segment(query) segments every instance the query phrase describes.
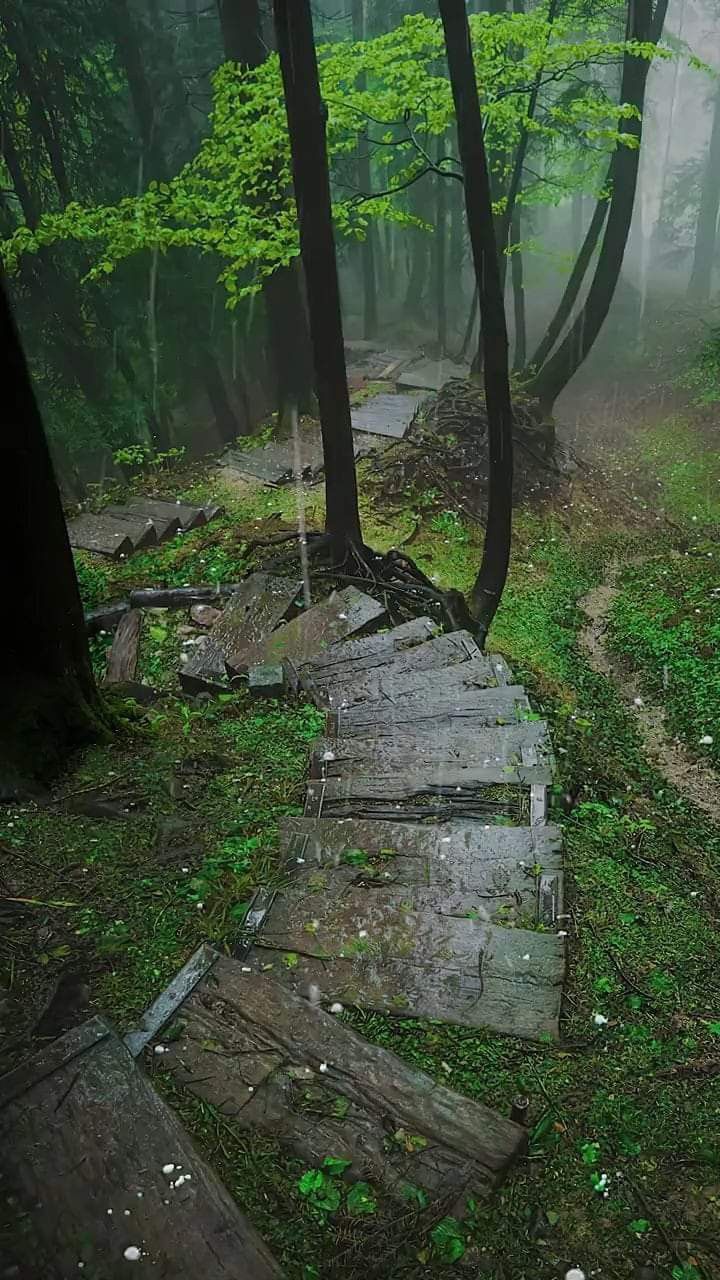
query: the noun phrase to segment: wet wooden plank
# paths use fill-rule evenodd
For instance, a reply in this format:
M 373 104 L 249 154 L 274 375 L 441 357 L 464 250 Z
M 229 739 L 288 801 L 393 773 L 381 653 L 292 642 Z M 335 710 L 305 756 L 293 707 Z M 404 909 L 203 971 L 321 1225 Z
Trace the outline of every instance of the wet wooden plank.
M 301 676 L 303 687 L 324 705 L 332 706 L 335 700 L 353 702 L 366 698 L 377 699 L 386 679 L 405 676 L 416 677 L 428 671 L 436 672 L 446 667 L 467 663 L 474 659 L 483 660 L 480 649 L 469 633 L 457 632 L 438 636 L 420 644 L 374 655 L 363 656 L 341 662 L 340 657 L 330 666 L 308 667 Z
M 414 395 L 392 394 L 379 394 L 368 399 L 361 405 L 352 409 L 351 418 L 353 430 L 399 439 L 403 438 L 416 415 L 423 397 Z
M 84 550 L 115 559 L 129 555 L 134 551 L 134 543 L 125 524 L 102 516 L 86 513 L 68 523 L 68 533 L 71 546 L 76 549 Z
M 543 764 L 550 770 L 554 761 L 546 722 L 534 721 L 511 726 L 482 727 L 476 730 L 440 730 L 433 734 L 414 735 L 407 733 L 373 739 L 371 734 L 340 739 L 322 738 L 313 743 L 313 777 L 346 777 L 350 772 L 373 773 L 392 773 L 432 766 L 483 766 L 511 764 Z
M 255 948 L 253 966 L 275 963 L 273 974 L 302 994 L 316 986 L 323 1003 L 339 1002 L 407 1017 L 435 1018 L 460 1025 L 489 1028 L 504 1034 L 535 1040 L 558 1036 L 561 994 L 565 968 L 564 941 L 555 935 L 522 928 L 504 928 L 484 923 L 479 909 L 460 916 L 442 914 L 443 891 L 439 891 L 435 908 L 414 909 L 412 892 L 380 889 L 370 892 L 365 887 L 346 891 L 336 897 L 322 891 L 297 895 L 290 889 L 279 894 Z M 296 957 L 290 965 L 282 955 Z M 273 960 L 273 951 L 284 953 Z
M 424 797 L 443 797 L 453 805 L 476 799 L 483 800 L 483 793 L 490 787 L 528 787 L 540 783 L 547 786 L 552 780 L 552 768 L 543 761 L 527 765 L 520 761 L 481 762 L 466 765 L 460 764 L 411 761 L 406 770 L 381 772 L 382 760 L 377 765 L 378 772 L 359 773 L 349 769 L 345 775 L 309 782 L 307 789 L 307 813 L 318 812 L 318 802 L 323 812 L 331 812 L 336 804 L 343 806 L 352 802 L 395 804 L 422 802 Z
M 236 646 L 228 658 L 228 666 L 234 672 L 246 672 L 250 666 L 289 662 L 295 670 L 344 637 L 352 635 L 379 624 L 385 616 L 385 607 L 355 587 L 348 587 L 340 592 L 334 592 L 325 600 L 303 612 L 256 644 Z
M 387 734 L 395 734 L 400 726 L 413 725 L 413 732 L 424 730 L 431 732 L 441 728 L 450 728 L 454 725 L 465 730 L 475 726 L 517 722 L 530 712 L 529 700 L 522 686 L 511 685 L 494 689 L 477 688 L 464 691 L 462 695 L 433 695 L 405 697 L 400 702 L 392 703 L 387 700 L 363 703 L 347 708 L 338 707 L 333 713 L 331 731 L 342 737 L 371 732 L 377 737 Z
M 132 501 L 127 504 L 127 511 L 142 515 L 155 521 L 160 520 L 177 521 L 179 529 L 183 532 L 187 532 L 203 526 L 207 523 L 208 517 L 204 508 L 179 501 L 173 501 L 168 499 L 148 498 L 143 497 Z
M 179 518 L 176 513 L 169 514 L 151 513 L 144 504 L 131 503 L 126 505 L 110 505 L 104 508 L 105 512 L 119 519 L 127 519 L 146 523 L 151 523 L 155 531 L 157 541 L 162 542 L 171 538 L 179 532 L 181 527 Z
M 450 379 L 468 379 L 470 372 L 470 367 L 464 364 L 456 364 L 448 359 L 434 360 L 427 359 L 416 362 L 405 369 L 397 379 L 397 386 L 405 388 L 415 388 L 431 391 L 439 391 Z
M 219 957 L 211 978 L 198 987 L 183 1007 L 184 1032 L 162 1058 L 176 1080 L 232 1118 L 235 1126 L 272 1135 L 308 1166 L 318 1166 L 329 1152 L 352 1162 L 346 1176 L 350 1180 L 367 1179 L 402 1199 L 405 1184 L 422 1187 L 433 1200 L 462 1212 L 467 1195 L 488 1193 L 526 1147 L 526 1132 L 486 1107 L 452 1092 L 384 1050 L 368 1043 L 339 1020 L 287 988 L 224 957 Z
M 300 667 L 300 672 L 311 671 L 323 678 L 332 678 L 336 671 L 364 670 L 378 663 L 382 663 L 435 637 L 440 630 L 430 617 L 421 617 L 402 624 L 398 627 L 354 640 L 344 640 L 332 645 L 305 667 Z
M 36 1247 L 48 1256 L 51 1268 L 26 1272 L 56 1280 L 86 1271 L 105 1280 L 127 1277 L 134 1255 L 126 1257 L 126 1249 L 139 1250 L 138 1261 L 156 1274 L 179 1280 L 224 1280 L 241 1274 L 249 1280 L 279 1280 L 281 1273 L 263 1242 L 193 1146 L 173 1112 L 156 1093 L 113 1031 L 95 1018 L 89 1028 L 103 1031 L 103 1036 L 92 1035 L 79 1045 L 77 1028 L 52 1046 L 57 1066 L 30 1077 L 27 1089 L 0 1110 L 0 1125 L 7 1189 L 13 1189 L 32 1226 L 23 1241 L 19 1263 L 26 1267 Z M 181 1171 L 189 1179 L 172 1188 Z M 172 1176 L 161 1171 L 167 1163 L 175 1166 Z
M 438 637 L 387 666 L 332 683 L 327 692 L 327 706 L 351 707 L 359 703 L 400 704 L 407 698 L 422 696 L 429 702 L 450 694 L 461 696 L 469 689 L 497 687 L 502 670 L 492 655 L 481 654 L 471 637 L 465 638 L 465 632 Z
M 133 680 L 136 672 L 143 617 L 141 610 L 133 609 L 124 614 L 120 619 L 108 657 L 105 683 L 110 684 Z
M 245 648 L 249 650 L 273 630 L 287 613 L 302 585 L 300 579 L 283 578 L 264 573 L 252 574 L 240 585 L 209 634 L 203 637 L 180 672 L 180 682 L 187 692 L 212 691 L 226 691 L 230 688 L 226 664 L 231 654 Z
M 123 507 L 110 505 L 104 508 L 101 514 L 103 518 L 117 522 L 118 525 L 126 528 L 128 535 L 133 543 L 134 550 L 140 550 L 157 545 L 159 541 L 158 532 L 153 522 L 144 516 L 130 513 Z
M 311 429 L 305 429 L 300 432 L 298 444 L 300 458 L 299 465 L 299 477 L 296 468 L 296 452 L 293 440 L 272 440 L 263 446 L 228 450 L 221 459 L 221 464 L 243 474 L 251 476 L 271 486 L 279 486 L 298 478 L 311 479 L 322 470 L 324 463 L 320 429 L 316 426 Z

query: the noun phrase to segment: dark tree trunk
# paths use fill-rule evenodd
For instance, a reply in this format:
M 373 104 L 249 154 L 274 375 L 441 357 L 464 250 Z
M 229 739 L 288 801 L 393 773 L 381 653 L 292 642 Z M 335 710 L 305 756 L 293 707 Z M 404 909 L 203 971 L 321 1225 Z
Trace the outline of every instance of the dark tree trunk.
M 689 297 L 698 302 L 707 303 L 711 295 L 714 262 L 717 239 L 718 215 L 720 208 L 720 87 L 715 96 L 713 123 L 707 162 L 703 182 L 696 234 L 692 272 L 688 288 Z
M 326 509 L 326 531 L 332 537 L 335 556 L 343 559 L 349 543 L 360 544 L 361 537 L 350 408 L 345 359 L 338 275 L 334 240 L 325 129 L 326 112 L 321 98 L 309 0 L 274 0 L 274 16 L 286 103 L 300 233 L 300 243 L 307 285 L 311 332 L 325 464 Z
M 280 268 L 263 283 L 263 292 L 269 345 L 275 374 L 279 420 L 285 423 L 293 406 L 301 413 L 312 413 L 315 407 L 312 368 L 312 351 L 299 262 L 294 262 L 288 266 Z M 226 58 L 251 69 L 263 64 L 268 55 L 268 48 L 263 38 L 262 21 L 259 0 L 219 0 L 221 27 Z
M 83 614 L 60 498 L 43 428 L 4 286 L 0 283 L 0 363 L 2 368 L 5 424 L 0 443 L 5 492 L 2 542 L 5 559 L 5 598 L 12 605 L 6 611 L 0 634 L 2 683 L 0 687 L 0 796 L 7 800 L 22 787 L 23 782 L 48 776 L 64 762 L 69 750 L 102 734 L 106 727 L 92 674 Z
M 489 499 L 484 548 L 480 571 L 471 594 L 471 606 L 477 622 L 478 637 L 483 645 L 502 596 L 509 565 L 512 519 L 513 452 L 513 420 L 509 386 L 508 341 L 489 176 L 483 136 L 483 127 L 466 10 L 464 0 L 439 0 L 458 128 L 458 138 L 465 183 L 465 196 L 472 252 L 479 293 L 484 342 L 485 386 L 489 441 Z
M 527 340 L 526 331 L 526 313 L 522 251 L 514 247 L 520 244 L 522 239 L 520 211 L 516 208 L 511 229 L 511 245 L 513 249 L 511 256 L 511 274 L 513 294 L 515 339 L 513 372 L 518 372 L 524 368 L 526 357 Z
M 378 327 L 377 285 L 376 274 L 376 230 L 374 220 L 370 219 L 367 226 L 366 235 L 360 246 L 363 287 L 363 338 L 370 339 L 376 335 Z M 368 133 L 365 128 L 358 133 L 357 148 L 357 173 L 358 187 L 361 192 L 368 194 L 372 191 L 372 177 Z M 352 21 L 353 39 L 357 42 L 366 40 L 366 0 L 352 0 Z M 364 90 L 366 86 L 366 78 L 363 73 L 358 84 L 358 89 Z
M 533 355 L 528 370 L 539 370 L 553 349 L 570 317 L 600 237 L 607 215 L 609 204 L 609 196 L 603 196 L 597 201 L 594 213 L 578 256 L 559 304 L 544 336 Z M 605 187 L 611 185 L 614 166 L 612 161 Z
M 620 146 L 614 154 L 612 167 L 613 185 L 604 237 L 595 273 L 585 303 L 561 346 L 528 384 L 528 390 L 539 399 L 543 412 L 549 417 L 556 400 L 590 352 L 606 319 L 619 278 L 631 225 L 639 166 L 644 100 L 650 62 L 627 51 L 624 58 L 620 101 L 636 107 L 641 118 L 625 118 L 622 123 L 623 130 L 637 141 L 635 147 Z M 657 0 L 653 11 L 652 0 L 629 0 L 627 40 L 658 42 L 662 33 L 668 0 Z

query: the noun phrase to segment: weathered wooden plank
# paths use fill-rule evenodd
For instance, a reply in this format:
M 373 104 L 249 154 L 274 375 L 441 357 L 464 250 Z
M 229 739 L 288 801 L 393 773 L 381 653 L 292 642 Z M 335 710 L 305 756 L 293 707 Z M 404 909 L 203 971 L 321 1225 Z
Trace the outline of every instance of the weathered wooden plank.
M 124 524 L 102 516 L 86 513 L 68 523 L 68 533 L 71 546 L 77 549 L 84 550 L 116 559 L 127 556 L 133 552 L 134 544 Z
M 180 1083 L 231 1117 L 235 1126 L 274 1135 L 308 1166 L 319 1165 L 329 1152 L 352 1162 L 347 1178 L 369 1179 L 401 1199 L 405 1185 L 421 1186 L 433 1200 L 462 1212 L 467 1195 L 487 1193 L 526 1147 L 526 1132 L 486 1107 L 454 1093 L 403 1063 L 389 1052 L 368 1043 L 339 1020 L 279 984 L 220 956 L 210 979 L 198 987 L 182 1008 L 183 1033 L 162 1058 Z
M 113 631 L 123 616 L 129 611 L 130 605 L 129 600 L 115 600 L 91 610 L 85 612 L 85 623 L 88 635 L 94 635 L 104 631 Z
M 477 730 L 444 730 L 416 736 L 409 732 L 372 739 L 371 734 L 340 739 L 322 738 L 313 743 L 313 777 L 347 777 L 351 771 L 367 774 L 399 772 L 432 766 L 499 766 L 515 763 L 529 765 L 542 764 L 552 769 L 552 751 L 546 723 L 541 720 L 509 726 L 482 727 Z
M 510 786 L 527 787 L 539 783 L 547 785 L 552 781 L 552 769 L 545 763 L 525 764 L 518 762 L 491 762 L 464 766 L 444 763 L 423 765 L 413 761 L 406 772 L 355 773 L 351 768 L 345 775 L 310 782 L 307 788 L 308 812 L 317 812 L 317 802 L 321 799 L 323 812 L 332 812 L 336 804 L 343 806 L 351 802 L 413 803 L 429 796 L 443 797 L 451 804 L 463 804 L 469 800 L 482 799 L 486 788 Z
M 30 1270 L 21 1272 L 59 1280 L 85 1269 L 104 1280 L 121 1280 L 134 1260 L 174 1280 L 227 1280 L 238 1275 L 253 1280 L 279 1280 L 280 1271 L 260 1238 L 197 1152 L 173 1112 L 162 1101 L 109 1026 L 104 1036 L 77 1052 L 77 1031 L 68 1033 L 72 1051 L 52 1072 L 38 1079 L 0 1111 L 6 1181 L 27 1214 L 32 1229 L 24 1234 L 18 1263 Z M 35 1249 L 44 1256 L 35 1271 L 32 1262 Z M 62 1040 L 51 1046 L 61 1058 Z M 163 1166 L 173 1164 L 173 1174 L 163 1173 Z
M 300 579 L 280 578 L 264 573 L 252 575 L 241 584 L 226 606 L 221 617 L 208 635 L 203 637 L 184 667 L 180 670 L 180 681 L 184 689 L 190 692 L 227 690 L 230 686 L 227 674 L 227 662 L 231 655 L 239 650 L 250 650 L 260 641 L 264 641 L 288 611 L 302 585 Z
M 105 512 L 119 519 L 129 519 L 142 521 L 146 524 L 151 523 L 155 531 L 158 543 L 165 541 L 176 535 L 181 529 L 180 521 L 176 512 L 162 514 L 158 513 L 153 514 L 149 511 L 144 503 L 131 503 L 126 505 L 113 504 L 104 508 Z
M 338 707 L 333 713 L 333 730 L 340 736 L 372 733 L 378 737 L 388 733 L 395 734 L 399 726 L 412 725 L 413 730 L 447 728 L 457 725 L 458 729 L 474 726 L 516 722 L 531 711 L 529 701 L 522 686 L 510 686 L 495 688 L 465 690 L 462 695 L 422 696 L 414 695 L 396 703 L 385 700 L 358 704 L 347 708 Z
M 178 972 L 170 983 L 143 1014 L 139 1026 L 125 1034 L 122 1041 L 132 1056 L 137 1057 L 161 1028 L 166 1024 L 189 994 L 216 962 L 217 954 L 211 947 L 203 944 Z
M 434 673 L 448 667 L 468 663 L 474 659 L 483 659 L 479 648 L 469 633 L 458 632 L 438 636 L 423 643 L 393 651 L 389 649 L 383 654 L 355 658 L 342 663 L 338 660 L 329 667 L 305 668 L 301 678 L 303 686 L 317 700 L 326 706 L 332 706 L 335 701 L 354 702 L 369 698 L 374 701 L 385 695 L 385 679 L 405 676 L 417 678 L 430 671 Z M 494 673 L 489 669 L 490 678 L 494 678 Z
M 149 608 L 164 608 L 175 609 L 184 608 L 197 603 L 208 603 L 231 597 L 242 587 L 241 583 L 231 584 L 203 585 L 191 587 L 169 588 L 144 588 L 130 591 L 130 607 Z
M 372 890 L 364 886 L 334 897 L 324 892 L 295 895 L 291 889 L 278 894 L 268 920 L 256 944 L 253 965 L 274 964 L 273 974 L 301 993 L 317 986 L 322 1001 L 356 1005 L 402 1016 L 436 1018 L 453 1023 L 490 1029 L 522 1038 L 557 1037 L 565 957 L 563 941 L 557 935 L 485 924 L 481 916 L 482 900 L 470 916 L 457 917 L 440 913 L 441 891 L 436 909 L 413 908 L 412 891 Z M 273 950 L 297 958 L 290 966 L 281 954 L 273 963 Z
M 204 508 L 179 501 L 143 497 L 128 503 L 127 510 L 154 520 L 160 520 L 177 521 L 179 529 L 183 532 L 187 532 L 203 526 L 207 523 L 208 517 Z
M 113 642 L 108 656 L 105 683 L 109 684 L 133 680 L 136 672 L 143 617 L 141 610 L 134 609 L 124 614 L 119 621 Z
M 331 678 L 336 670 L 352 669 L 354 663 L 361 664 L 355 669 L 363 670 L 415 647 L 435 637 L 439 630 L 438 625 L 428 617 L 421 617 L 410 621 L 390 630 L 373 634 L 356 640 L 344 640 L 332 645 L 305 667 L 300 668 L 301 672 L 307 671 L 316 672 L 322 679 L 326 675 Z
M 351 707 L 359 703 L 381 703 L 400 704 L 407 698 L 422 696 L 430 703 L 445 695 L 456 694 L 461 697 L 467 689 L 498 688 L 500 671 L 493 656 L 479 653 L 471 636 L 469 645 L 464 638 L 464 633 L 452 633 L 429 642 L 407 655 L 402 655 L 388 666 L 358 674 L 330 685 L 327 694 L 327 706 Z
M 385 615 L 385 607 L 372 598 L 353 587 L 348 587 L 340 592 L 334 592 L 325 600 L 302 613 L 257 643 L 237 645 L 228 659 L 228 667 L 235 672 L 243 672 L 253 665 L 289 662 L 294 669 L 310 661 L 313 656 L 320 653 L 343 637 L 362 631 L 381 621 Z
M 134 550 L 146 549 L 158 544 L 159 538 L 158 532 L 153 522 L 145 517 L 140 515 L 131 514 L 121 507 L 106 506 L 101 513 L 104 519 L 115 521 L 118 525 L 126 528 L 128 535 L 134 544 Z
M 415 395 L 391 394 L 379 394 L 368 399 L 361 405 L 351 410 L 352 430 L 400 439 L 404 436 L 415 417 L 423 398 Z
M 437 360 L 425 359 L 411 365 L 404 370 L 397 379 L 397 386 L 405 388 L 414 388 L 432 391 L 438 391 L 451 379 L 467 379 L 470 371 L 469 366 L 462 364 L 457 364 L 445 358 Z
M 235 471 L 261 480 L 266 484 L 274 487 L 290 482 L 296 475 L 296 462 L 295 443 L 291 440 L 273 440 L 262 446 L 230 450 L 223 455 L 221 464 Z M 319 427 L 311 431 L 305 430 L 300 433 L 298 444 L 300 459 L 300 477 L 312 478 L 322 470 L 324 463 L 322 445 Z

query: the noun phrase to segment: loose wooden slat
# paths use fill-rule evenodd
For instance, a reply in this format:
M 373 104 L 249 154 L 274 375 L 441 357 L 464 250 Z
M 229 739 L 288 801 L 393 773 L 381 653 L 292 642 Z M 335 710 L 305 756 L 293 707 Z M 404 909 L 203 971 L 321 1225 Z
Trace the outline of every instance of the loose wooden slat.
M 490 725 L 498 723 L 514 723 L 530 712 L 530 703 L 522 686 L 511 685 L 495 689 L 471 689 L 459 694 L 433 696 L 432 678 L 428 676 L 427 696 L 416 694 L 395 703 L 384 700 L 359 704 L 348 708 L 338 707 L 333 714 L 332 731 L 343 737 L 359 733 L 365 735 L 370 732 L 377 736 L 388 733 L 395 734 L 400 726 L 411 725 L 418 729 L 452 728 L 455 724 L 464 731 L 476 725 Z
M 288 611 L 301 587 L 301 579 L 279 578 L 263 572 L 252 575 L 240 585 L 226 606 L 220 619 L 194 649 L 192 656 L 180 672 L 180 680 L 184 689 L 190 692 L 208 691 L 226 691 L 230 687 L 227 675 L 227 663 L 231 655 L 239 649 L 252 649 L 259 641 L 263 641 Z
M 400 439 L 404 436 L 415 417 L 422 401 L 422 396 L 402 394 L 380 394 L 371 397 L 352 410 L 352 429 L 357 431 Z
M 71 546 L 77 549 L 84 550 L 116 559 L 132 554 L 135 545 L 125 524 L 102 516 L 86 513 L 68 523 L 68 533 Z
M 309 663 L 299 668 L 299 674 L 310 673 L 317 675 L 318 679 L 333 678 L 335 674 L 347 670 L 361 671 L 389 660 L 397 655 L 413 649 L 436 636 L 438 632 L 437 624 L 428 617 L 421 617 L 410 621 L 390 630 L 366 636 L 356 640 L 344 640 L 332 645 Z
M 264 1243 L 197 1152 L 171 1109 L 162 1101 L 109 1026 L 79 1047 L 77 1030 L 68 1034 L 70 1045 L 63 1062 L 62 1041 L 54 1043 L 57 1068 L 38 1077 L 0 1111 L 0 1126 L 7 1190 L 13 1190 L 30 1222 L 17 1261 L 31 1274 L 54 1280 L 79 1274 L 84 1270 L 105 1280 L 124 1280 L 133 1266 L 124 1250 L 137 1248 L 141 1255 L 136 1265 L 174 1280 L 224 1280 L 241 1275 L 249 1280 L 279 1280 L 281 1274 Z M 191 1177 L 173 1190 L 170 1184 L 181 1173 Z M 176 1165 L 173 1177 L 162 1173 L 164 1164 Z
M 136 672 L 143 616 L 141 610 L 133 609 L 128 612 L 120 619 L 108 657 L 105 683 L 110 684 L 133 680 Z
M 385 615 L 385 608 L 370 596 L 352 587 L 348 587 L 302 613 L 257 643 L 237 645 L 228 661 L 228 667 L 235 672 L 243 672 L 255 665 L 289 662 L 295 670 L 345 636 L 350 636 L 380 623 Z
M 163 1058 L 179 1082 L 229 1116 L 235 1126 L 274 1135 L 308 1166 L 318 1166 L 328 1153 L 352 1161 L 347 1178 L 371 1180 L 402 1200 L 405 1184 L 422 1187 L 434 1201 L 463 1213 L 467 1195 L 487 1193 L 526 1147 L 525 1131 L 486 1107 L 454 1093 L 382 1049 L 371 1045 L 337 1019 L 266 976 L 255 975 L 226 957 L 219 957 L 211 979 L 199 986 L 182 1008 L 183 1034 Z
M 386 679 L 400 677 L 417 678 L 429 671 L 438 671 L 475 660 L 482 660 L 487 664 L 474 640 L 468 633 L 458 632 L 438 636 L 423 643 L 374 656 L 351 659 L 344 663 L 337 661 L 329 667 L 307 667 L 302 676 L 303 687 L 320 703 L 331 706 L 337 701 L 353 702 L 370 699 L 376 700 L 384 689 Z M 489 678 L 494 679 L 494 672 L 488 666 Z
M 482 902 L 469 919 L 446 915 L 441 912 L 442 893 L 435 908 L 414 909 L 412 894 L 362 887 L 334 896 L 323 891 L 295 894 L 291 888 L 278 894 L 250 963 L 257 967 L 274 962 L 273 975 L 303 994 L 315 985 L 324 1003 L 337 1001 L 407 1017 L 433 1018 L 536 1040 L 548 1035 L 558 1037 L 561 992 L 565 969 L 564 944 L 556 935 L 487 925 L 481 917 Z M 297 961 L 289 965 L 282 955 L 296 956 Z M 273 950 L 282 953 L 273 961 Z

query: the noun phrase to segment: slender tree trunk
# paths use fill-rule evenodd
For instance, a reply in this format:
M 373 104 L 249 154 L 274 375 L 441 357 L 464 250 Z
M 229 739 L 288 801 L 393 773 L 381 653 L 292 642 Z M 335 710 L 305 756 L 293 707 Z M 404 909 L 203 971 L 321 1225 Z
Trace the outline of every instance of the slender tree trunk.
M 703 182 L 695 241 L 693 265 L 688 291 L 690 297 L 700 303 L 708 303 L 711 294 L 720 205 L 720 86 L 715 98 L 712 130 L 706 167 Z
M 516 208 L 511 229 L 511 245 L 513 249 L 511 256 L 511 274 L 513 294 L 515 339 L 513 372 L 518 372 L 524 368 L 527 353 L 526 314 L 523 259 L 521 250 L 513 247 L 520 244 L 522 240 L 520 209 Z
M 624 55 L 621 94 L 621 101 L 637 108 L 640 117 L 624 119 L 622 128 L 636 140 L 636 146 L 619 146 L 613 157 L 613 185 L 604 237 L 594 277 L 584 305 L 561 346 L 528 384 L 528 390 L 539 399 L 543 412 L 549 417 L 556 400 L 590 352 L 605 321 L 617 286 L 631 224 L 638 175 L 645 92 L 650 63 L 629 51 Z M 627 40 L 657 42 L 662 33 L 668 0 L 657 0 L 653 11 L 652 0 L 629 0 Z
M 378 327 L 378 309 L 376 267 L 376 230 L 374 220 L 369 219 L 365 237 L 360 246 L 363 286 L 363 338 L 370 339 L 376 335 Z M 359 190 L 368 194 L 372 191 L 372 176 L 368 132 L 366 128 L 358 133 L 357 148 L 357 177 Z M 366 0 L 352 0 L 352 28 L 354 41 L 359 42 L 366 40 Z M 364 72 L 358 83 L 358 89 L 363 90 L 366 86 L 366 77 Z
M 489 499 L 484 548 L 480 571 L 471 594 L 471 603 L 482 645 L 499 605 L 507 577 L 510 554 L 512 516 L 513 454 L 513 419 L 509 387 L 508 342 L 489 175 L 483 136 L 483 127 L 466 10 L 464 0 L 439 0 L 458 128 L 459 146 L 465 181 L 465 197 L 473 258 L 479 293 L 485 357 L 485 392 L 488 420 L 489 448 Z
M 2 508 L 6 600 L 13 601 L 0 630 L 0 797 L 9 799 L 29 780 L 46 777 L 65 762 L 69 750 L 107 731 L 91 668 L 83 614 L 59 493 L 43 428 L 4 286 L 0 281 L 0 354 L 6 427 L 0 438 L 0 456 L 5 487 Z
M 433 241 L 434 251 L 435 285 L 435 304 L 437 324 L 437 344 L 440 357 L 445 356 L 447 345 L 447 310 L 446 287 L 447 185 L 448 179 L 439 175 L 435 175 L 436 191 L 435 230 Z M 438 159 L 444 154 L 443 141 L 442 136 L 438 141 Z
M 275 374 L 279 420 L 286 424 L 293 405 L 300 413 L 312 413 L 315 408 L 312 369 L 312 353 L 307 314 L 302 284 L 300 263 L 295 262 L 279 269 L 262 284 L 269 345 Z M 221 27 L 226 58 L 250 69 L 260 66 L 268 57 L 268 48 L 263 38 L 262 19 L 259 0 L 219 0 Z
M 306 278 L 325 467 L 326 509 L 326 530 L 332 539 L 335 557 L 343 560 L 349 544 L 361 544 L 361 536 L 351 418 L 344 350 L 340 296 L 334 238 L 326 141 L 326 110 L 321 99 L 310 0 L 273 0 L 274 16 L 287 111 L 302 255 Z

